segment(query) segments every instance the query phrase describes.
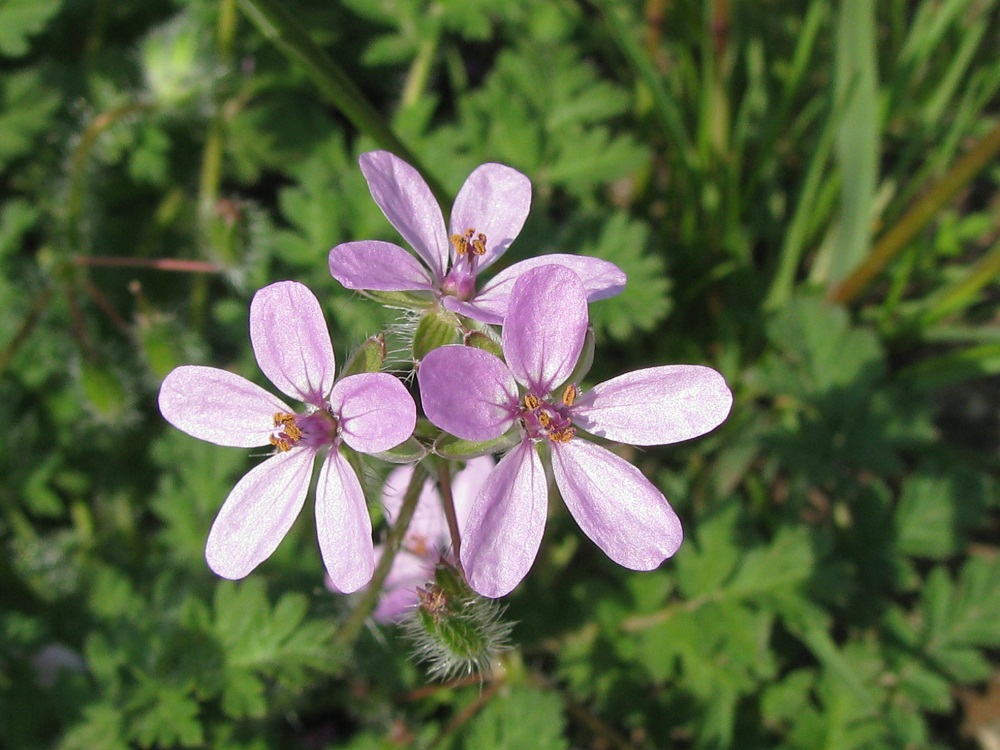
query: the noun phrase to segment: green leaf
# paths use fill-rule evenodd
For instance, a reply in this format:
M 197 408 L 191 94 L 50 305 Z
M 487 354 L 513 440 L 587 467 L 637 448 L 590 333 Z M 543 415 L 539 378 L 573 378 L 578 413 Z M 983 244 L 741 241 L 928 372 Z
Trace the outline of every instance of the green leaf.
M 499 696 L 490 701 L 480 714 L 472 721 L 464 738 L 463 747 L 469 750 L 488 748 L 492 750 L 564 750 L 570 746 L 563 736 L 565 729 L 565 720 L 560 699 L 552 693 L 528 688 L 514 688 L 508 694 Z
M 14 199 L 5 203 L 0 211 L 0 259 L 16 251 L 25 233 L 31 229 L 39 219 L 41 212 L 24 199 Z
M 616 340 L 623 341 L 639 332 L 651 331 L 661 324 L 671 310 L 670 282 L 666 276 L 661 256 L 650 248 L 650 231 L 646 224 L 632 220 L 623 213 L 615 213 L 601 226 L 595 240 L 593 228 L 588 221 L 572 227 L 559 239 L 562 246 L 578 248 L 579 254 L 594 256 L 614 263 L 625 272 L 628 281 L 623 292 L 614 297 L 593 303 L 590 308 L 591 322 L 599 336 L 604 335 Z M 578 241 L 577 232 L 582 236 Z
M 128 750 L 129 746 L 122 734 L 123 716 L 116 707 L 103 703 L 98 703 L 83 708 L 83 719 L 71 728 L 58 745 L 58 750 Z
M 724 587 L 725 594 L 743 597 L 786 592 L 793 590 L 809 579 L 813 572 L 814 558 L 808 530 L 802 527 L 784 527 L 779 530 L 771 544 L 766 547 L 752 550 L 746 554 L 737 567 L 736 574 Z
M 131 717 L 130 734 L 144 747 L 180 745 L 182 747 L 195 747 L 203 744 L 203 732 L 198 718 L 199 708 L 198 703 L 191 698 L 186 688 L 176 688 L 161 684 L 157 688 L 154 701 L 143 711 Z
M 984 483 L 979 475 L 957 467 L 945 469 L 935 466 L 925 466 L 912 473 L 904 485 L 896 514 L 897 545 L 900 552 L 917 557 L 943 559 L 959 552 L 965 547 L 967 532 L 980 522 L 986 503 Z
M 50 117 L 60 104 L 60 95 L 46 87 L 37 71 L 30 70 L 5 74 L 0 84 L 0 131 L 4 135 L 0 140 L 0 170 L 5 169 L 12 161 L 29 153 L 38 137 L 51 127 Z M 3 29 L 2 14 L 0 10 L 0 29 Z M 4 32 L 0 31 L 0 39 Z
M 29 38 L 42 30 L 50 19 L 58 13 L 62 4 L 62 0 L 5 0 L 0 7 L 0 54 L 10 57 L 20 57 L 29 51 Z

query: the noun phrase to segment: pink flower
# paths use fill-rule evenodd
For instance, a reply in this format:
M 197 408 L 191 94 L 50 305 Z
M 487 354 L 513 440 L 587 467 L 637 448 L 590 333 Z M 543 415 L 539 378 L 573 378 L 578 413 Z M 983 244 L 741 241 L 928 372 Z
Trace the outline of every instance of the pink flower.
M 439 491 L 431 479 L 426 479 L 415 512 L 403 540 L 403 545 L 396 556 L 384 586 L 384 593 L 373 615 L 376 621 L 385 623 L 397 621 L 418 603 L 417 588 L 434 580 L 435 567 L 451 548 L 451 541 Z M 465 468 L 455 473 L 452 482 L 452 493 L 459 529 L 464 529 L 471 505 L 495 465 L 491 456 L 469 459 Z M 404 495 L 413 473 L 412 467 L 406 466 L 395 469 L 387 478 L 383 492 L 383 501 L 388 519 L 393 524 L 402 505 Z M 381 544 L 375 547 L 376 559 L 380 558 L 384 550 Z
M 523 261 L 499 273 L 478 292 L 475 277 L 499 259 L 521 231 L 530 206 L 531 186 L 526 176 L 508 166 L 492 163 L 483 164 L 473 171 L 460 190 L 451 213 L 451 233 L 446 232 L 442 212 L 431 191 L 415 169 L 386 150 L 363 153 L 359 161 L 373 198 L 390 222 L 416 251 L 420 262 L 398 245 L 381 241 L 355 241 L 336 246 L 329 254 L 330 273 L 348 289 L 393 292 L 404 291 L 427 292 L 449 310 L 485 323 L 501 324 L 513 284 L 524 271 L 538 266 L 556 264 L 570 268 L 581 277 L 590 302 L 614 296 L 624 288 L 626 276 L 615 264 L 594 258 L 565 254 L 549 254 Z
M 302 284 L 285 280 L 257 291 L 250 305 L 250 338 L 259 367 L 279 390 L 307 406 L 302 414 L 250 381 L 224 370 L 200 366 L 181 366 L 170 373 L 161 386 L 158 403 L 162 414 L 172 425 L 197 438 L 221 445 L 239 447 L 273 446 L 275 453 L 244 476 L 229 494 L 209 533 L 205 557 L 214 572 L 229 579 L 241 579 L 272 554 L 295 520 L 303 506 L 318 453 L 328 451 L 318 479 L 315 510 L 319 546 L 330 577 L 341 591 L 351 592 L 369 582 L 374 568 L 372 529 L 362 489 L 354 471 L 340 451 L 341 444 L 364 453 L 382 452 L 408 439 L 415 426 L 415 404 L 398 379 L 386 373 L 356 374 L 335 382 L 335 359 L 330 338 L 317 298 Z
M 546 520 L 547 479 L 537 445 L 548 446 L 555 481 L 565 504 L 583 531 L 614 561 L 632 570 L 652 570 L 676 552 L 683 538 L 680 522 L 661 492 L 636 468 L 612 452 L 584 438 L 582 431 L 610 440 L 644 446 L 675 443 L 702 435 L 718 426 L 729 414 L 733 398 L 721 374 L 707 367 L 679 365 L 648 368 L 619 376 L 582 393 L 574 383 L 566 383 L 578 362 L 588 323 L 587 303 L 583 285 L 575 273 L 561 266 L 544 266 L 525 272 L 514 285 L 502 333 L 502 348 L 506 363 L 482 349 L 455 345 L 438 348 L 425 357 L 417 374 L 424 411 L 433 424 L 459 438 L 476 441 L 492 440 L 518 424 L 523 439 L 500 460 L 473 504 L 462 544 L 462 563 L 472 588 L 490 598 L 509 593 L 526 574 L 536 557 Z

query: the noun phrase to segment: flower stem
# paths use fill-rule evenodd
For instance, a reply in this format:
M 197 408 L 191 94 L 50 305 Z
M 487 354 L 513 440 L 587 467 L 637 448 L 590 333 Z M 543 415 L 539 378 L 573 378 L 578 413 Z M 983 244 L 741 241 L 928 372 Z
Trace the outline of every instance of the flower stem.
M 10 342 L 0 351 L 0 373 L 1 375 L 19 350 L 25 343 L 40 320 L 48 305 L 53 293 L 52 286 L 47 286 L 36 296 L 21 324 L 18 328 Z
M 828 296 L 832 301 L 847 304 L 855 300 L 868 285 L 938 214 L 949 201 L 982 170 L 994 164 L 997 155 L 1000 151 L 1000 123 L 988 133 L 947 172 L 923 197 L 916 201 L 898 222 L 880 238 L 871 252 L 841 284 L 830 290 Z
M 461 563 L 461 537 L 456 514 L 451 483 L 451 474 L 448 461 L 439 461 L 438 466 L 438 486 L 453 548 L 455 564 L 463 574 Z
M 384 120 L 381 114 L 364 95 L 345 71 L 321 48 L 313 42 L 307 31 L 278 0 L 239 0 L 240 7 L 263 34 L 291 60 L 304 68 L 314 82 L 356 128 L 373 139 L 381 147 L 392 152 L 418 169 L 436 197 L 442 204 L 450 205 L 452 199 Z
M 372 577 L 357 606 L 335 636 L 335 642 L 342 647 L 348 646 L 357 638 L 366 620 L 375 609 L 383 586 L 397 554 L 414 513 L 424 484 L 428 476 L 423 464 L 418 462 L 413 466 L 413 473 L 405 493 L 398 516 L 391 528 L 384 545 L 384 550 Z

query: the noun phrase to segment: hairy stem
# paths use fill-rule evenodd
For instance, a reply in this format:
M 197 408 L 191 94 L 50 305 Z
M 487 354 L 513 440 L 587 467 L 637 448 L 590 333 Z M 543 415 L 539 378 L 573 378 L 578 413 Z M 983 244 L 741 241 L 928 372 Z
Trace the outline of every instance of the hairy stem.
M 413 473 L 406 491 L 398 516 L 390 530 L 383 548 L 383 553 L 376 567 L 372 578 L 355 609 L 336 635 L 335 640 L 339 646 L 345 647 L 353 643 L 361 631 L 365 621 L 375 609 L 383 586 L 392 566 L 414 513 L 428 472 L 420 462 L 413 466 Z
M 441 460 L 438 465 L 438 486 L 453 548 L 455 563 L 461 572 L 461 537 L 456 514 L 451 483 L 451 474 L 449 463 Z

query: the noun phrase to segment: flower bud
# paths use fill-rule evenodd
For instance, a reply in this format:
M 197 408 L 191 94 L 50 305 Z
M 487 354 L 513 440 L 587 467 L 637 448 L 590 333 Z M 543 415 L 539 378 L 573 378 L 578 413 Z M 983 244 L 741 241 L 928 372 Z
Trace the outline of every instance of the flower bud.
M 377 334 L 367 339 L 351 356 L 345 365 L 341 374 L 341 378 L 356 374 L 378 372 L 382 369 L 386 356 L 386 346 L 384 334 Z
M 501 360 L 504 359 L 502 349 L 499 342 L 482 332 L 478 331 L 472 331 L 467 334 L 465 338 L 465 345 L 484 350 L 492 354 Z
M 404 631 L 414 645 L 414 653 L 418 661 L 426 662 L 431 678 L 446 680 L 485 671 L 498 654 L 509 649 L 509 640 L 512 624 L 502 619 L 506 607 L 494 600 L 481 597 L 469 588 L 462 574 L 453 564 L 443 559 L 436 568 L 435 581 L 418 590 L 418 607 L 404 624 Z
M 459 343 L 461 333 L 458 321 L 455 315 L 449 311 L 439 307 L 435 307 L 427 310 L 420 318 L 415 331 L 412 349 L 412 354 L 415 361 L 419 362 L 431 351 L 445 345 Z

